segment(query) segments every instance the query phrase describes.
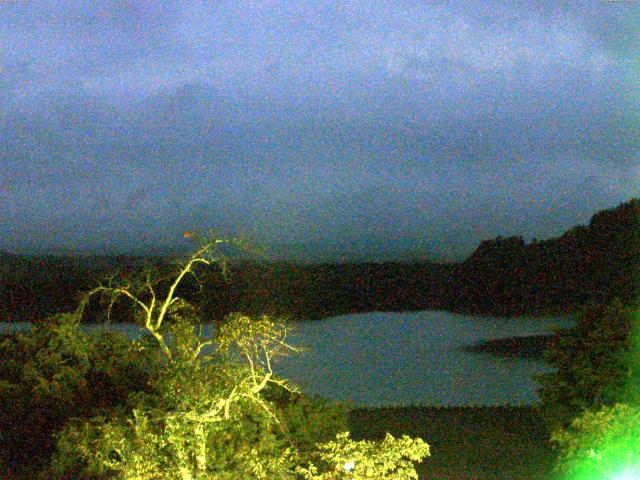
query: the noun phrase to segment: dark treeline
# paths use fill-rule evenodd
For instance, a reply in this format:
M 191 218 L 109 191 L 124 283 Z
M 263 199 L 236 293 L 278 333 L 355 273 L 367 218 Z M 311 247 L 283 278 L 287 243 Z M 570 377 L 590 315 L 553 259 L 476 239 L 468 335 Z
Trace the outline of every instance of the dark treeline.
M 193 278 L 186 278 L 178 293 L 194 303 L 205 321 L 220 319 L 230 312 L 239 311 L 249 314 L 271 314 L 297 319 L 315 319 L 338 314 L 377 310 L 415 310 L 433 308 L 444 298 L 451 266 L 430 263 L 412 264 L 388 263 L 303 265 L 281 262 L 273 263 L 243 262 L 229 263 L 226 275 L 217 267 L 201 270 L 198 275 L 200 288 Z M 29 259 L 15 257 L 5 264 L 0 305 L 0 321 L 37 320 L 56 312 L 73 310 L 77 306 L 81 292 L 88 290 L 111 269 L 118 269 L 126 275 L 140 269 L 143 259 L 101 259 L 94 268 L 88 269 L 79 262 L 68 259 Z M 115 305 L 113 319 L 130 318 L 123 305 Z M 168 273 L 171 265 L 156 262 L 159 278 Z M 104 310 L 95 305 L 87 311 L 90 320 L 92 311 Z M 159 292 L 165 291 L 168 286 L 161 284 Z M 21 268 L 5 267 L 19 263 Z
M 0 321 L 39 321 L 52 314 L 71 311 L 76 308 L 82 293 L 95 286 L 99 278 L 114 270 L 132 272 L 144 264 L 160 267 L 165 263 L 159 258 L 152 258 L 117 256 L 48 256 L 34 257 L 14 255 L 0 252 Z
M 295 265 L 287 263 L 257 264 L 243 263 L 231 267 L 226 280 L 220 275 L 213 275 L 208 278 L 202 290 L 202 301 L 197 302 L 210 318 L 224 314 L 231 305 L 237 310 L 254 314 L 263 313 L 288 316 L 295 319 L 315 319 L 333 315 L 369 311 L 387 311 L 416 310 L 444 307 L 440 303 L 445 295 L 445 290 L 452 267 L 433 263 L 408 264 L 394 263 L 382 263 Z
M 640 200 L 634 199 L 615 208 L 594 214 L 588 226 L 574 227 L 558 238 L 526 243 L 522 237 L 497 238 L 485 241 L 461 264 L 416 263 L 298 264 L 282 262 L 232 262 L 225 277 L 216 266 L 199 275 L 201 289 L 194 281 L 186 282 L 181 294 L 196 304 L 204 321 L 213 321 L 232 311 L 240 311 L 253 314 L 265 313 L 285 316 L 295 319 L 314 319 L 344 313 L 433 309 L 493 315 L 548 314 L 571 312 L 590 302 L 607 303 L 616 296 L 626 304 L 633 300 L 640 282 Z M 92 287 L 104 273 L 115 268 L 131 273 L 147 261 L 164 273 L 171 267 L 159 258 L 125 257 L 28 257 L 0 254 L 0 321 L 39 320 L 53 313 L 72 310 L 77 305 L 79 293 Z M 128 313 L 116 305 L 114 319 L 127 318 Z
M 499 238 L 482 242 L 475 252 L 461 264 L 455 267 L 448 290 L 447 308 L 467 312 L 503 315 L 517 315 L 527 313 L 557 313 L 574 311 L 577 307 L 591 302 L 608 303 L 617 296 L 625 305 L 633 301 L 640 285 L 640 200 L 634 199 L 613 209 L 601 211 L 593 216 L 588 226 L 576 226 L 557 238 L 526 244 L 521 237 Z

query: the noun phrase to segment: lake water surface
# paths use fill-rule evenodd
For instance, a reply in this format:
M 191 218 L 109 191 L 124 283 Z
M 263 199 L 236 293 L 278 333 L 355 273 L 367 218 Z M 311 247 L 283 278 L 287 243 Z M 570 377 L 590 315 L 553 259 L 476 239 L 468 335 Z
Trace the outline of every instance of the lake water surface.
M 296 323 L 289 339 L 290 343 L 304 347 L 305 352 L 280 360 L 274 367 L 279 374 L 302 387 L 304 391 L 337 400 L 350 401 L 358 405 L 376 406 L 406 404 L 441 405 L 472 405 L 529 404 L 537 401 L 537 384 L 531 376 L 551 371 L 541 360 L 497 357 L 488 354 L 464 352 L 462 347 L 486 340 L 513 336 L 551 333 L 551 325 L 568 326 L 571 322 L 565 318 L 500 318 L 462 315 L 443 311 L 398 312 L 380 312 L 339 316 L 316 321 Z M 135 336 L 139 330 L 133 325 L 121 324 L 108 327 Z M 0 324 L 0 332 L 28 328 L 28 324 Z

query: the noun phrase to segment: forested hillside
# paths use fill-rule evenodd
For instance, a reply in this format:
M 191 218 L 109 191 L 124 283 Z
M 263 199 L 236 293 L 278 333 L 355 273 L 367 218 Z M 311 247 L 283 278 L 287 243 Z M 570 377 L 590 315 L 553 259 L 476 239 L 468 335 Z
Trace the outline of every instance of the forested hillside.
M 456 310 L 505 314 L 518 314 L 535 311 L 571 311 L 577 306 L 591 301 L 606 302 L 617 296 L 625 303 L 629 303 L 638 292 L 640 268 L 640 200 L 634 199 L 615 208 L 595 213 L 588 226 L 575 226 L 560 237 L 526 244 L 521 237 L 499 238 L 482 242 L 475 252 L 454 270 L 453 279 L 448 289 L 447 307 Z
M 617 296 L 626 304 L 633 299 L 640 283 L 640 200 L 634 199 L 615 208 L 595 213 L 588 226 L 575 226 L 560 237 L 526 244 L 522 237 L 496 238 L 484 242 L 461 264 L 415 263 L 358 263 L 306 265 L 282 262 L 239 261 L 230 263 L 225 277 L 217 267 L 203 272 L 199 277 L 202 287 L 198 288 L 194 281 L 186 282 L 182 294 L 197 304 L 203 317 L 213 321 L 232 311 L 284 315 L 296 319 L 314 319 L 337 314 L 370 311 L 445 309 L 462 312 L 502 315 L 569 312 L 590 301 L 608 301 Z M 0 254 L 0 321 L 35 320 L 49 314 L 74 308 L 78 292 L 93 286 L 97 278 L 115 267 L 125 271 L 140 268 L 145 262 L 161 270 L 169 271 L 170 264 L 157 257 L 28 257 Z M 120 312 L 120 318 L 126 318 L 126 312 Z

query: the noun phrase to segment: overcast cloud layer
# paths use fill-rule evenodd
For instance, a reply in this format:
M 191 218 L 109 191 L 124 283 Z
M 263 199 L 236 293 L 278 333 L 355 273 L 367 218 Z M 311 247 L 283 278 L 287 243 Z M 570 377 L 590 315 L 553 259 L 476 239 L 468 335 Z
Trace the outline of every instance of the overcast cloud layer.
M 640 2 L 472 2 L 435 6 L 420 2 L 335 2 L 275 1 L 178 3 L 168 2 L 64 2 L 5 2 L 0 4 L 0 249 L 16 252 L 121 252 L 179 245 L 184 229 L 215 227 L 229 233 L 247 233 L 286 252 L 286 245 L 303 244 L 308 259 L 341 254 L 379 259 L 415 255 L 451 260 L 468 254 L 480 240 L 498 235 L 547 238 L 588 220 L 594 212 L 640 195 Z

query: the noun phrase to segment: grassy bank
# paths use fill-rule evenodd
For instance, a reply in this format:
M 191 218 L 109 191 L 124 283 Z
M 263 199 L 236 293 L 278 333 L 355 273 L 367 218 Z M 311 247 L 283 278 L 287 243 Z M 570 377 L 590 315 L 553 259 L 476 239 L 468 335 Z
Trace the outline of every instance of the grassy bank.
M 547 442 L 548 435 L 533 407 L 404 407 L 399 408 L 357 409 L 350 414 L 350 424 L 354 438 L 381 439 L 386 431 L 397 437 L 404 434 L 422 437 L 431 447 L 431 457 L 418 467 L 419 479 L 534 480 L 550 478 L 553 461 L 553 453 Z

